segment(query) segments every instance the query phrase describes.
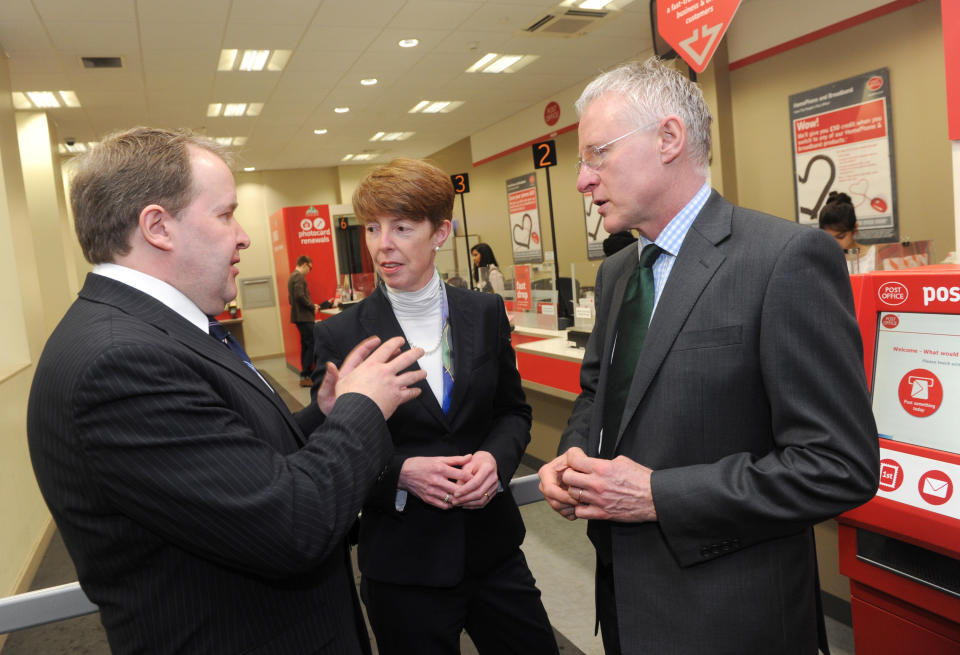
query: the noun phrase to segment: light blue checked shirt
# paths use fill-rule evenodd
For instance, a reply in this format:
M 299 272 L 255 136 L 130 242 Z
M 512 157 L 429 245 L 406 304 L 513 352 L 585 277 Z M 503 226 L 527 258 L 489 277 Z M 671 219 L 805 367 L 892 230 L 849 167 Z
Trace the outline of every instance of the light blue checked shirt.
M 683 242 L 694 220 L 705 204 L 711 192 L 710 182 L 706 182 L 687 204 L 668 224 L 661 232 L 654 242 L 650 241 L 641 235 L 638 244 L 638 257 L 644 246 L 651 243 L 656 243 L 663 251 L 652 267 L 655 285 L 654 313 Z

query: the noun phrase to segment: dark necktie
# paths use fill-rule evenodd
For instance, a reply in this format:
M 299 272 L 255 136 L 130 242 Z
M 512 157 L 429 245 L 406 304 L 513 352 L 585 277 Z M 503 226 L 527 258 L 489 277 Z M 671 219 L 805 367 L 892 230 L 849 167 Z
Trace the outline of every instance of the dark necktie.
M 249 357 L 243 348 L 230 332 L 223 327 L 216 319 L 209 318 L 209 330 L 211 336 L 226 346 L 238 356 L 248 368 L 250 368 L 272 392 L 272 388 L 255 367 L 252 363 Z
M 615 349 L 607 377 L 603 422 L 603 432 L 600 456 L 609 459 L 613 457 L 625 403 L 653 311 L 655 290 L 652 267 L 662 251 L 657 245 L 651 243 L 644 247 L 640 255 L 639 262 L 627 285 L 620 311 Z

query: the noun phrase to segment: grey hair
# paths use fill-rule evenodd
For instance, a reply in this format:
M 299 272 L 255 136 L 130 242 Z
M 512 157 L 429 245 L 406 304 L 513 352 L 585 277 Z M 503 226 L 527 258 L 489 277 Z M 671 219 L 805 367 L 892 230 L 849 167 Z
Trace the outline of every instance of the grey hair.
M 711 128 L 712 115 L 704 100 L 700 87 L 677 71 L 667 66 L 655 56 L 643 61 L 636 60 L 621 65 L 600 75 L 588 84 L 574 106 L 581 117 L 588 104 L 607 93 L 617 93 L 627 100 L 629 118 L 637 127 L 659 120 L 668 115 L 674 114 L 680 117 L 687 130 L 688 148 L 692 161 L 706 172 L 709 167 L 711 144 Z

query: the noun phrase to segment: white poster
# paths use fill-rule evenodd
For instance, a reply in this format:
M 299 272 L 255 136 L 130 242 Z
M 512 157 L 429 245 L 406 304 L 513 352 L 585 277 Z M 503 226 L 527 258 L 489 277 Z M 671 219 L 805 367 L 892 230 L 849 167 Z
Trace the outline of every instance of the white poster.
M 610 234 L 603 228 L 603 217 L 598 213 L 596 205 L 593 204 L 592 193 L 585 193 L 583 197 L 585 221 L 586 225 L 587 249 L 588 259 L 601 259 L 605 256 L 603 249 L 603 242 Z
M 508 179 L 506 184 L 514 264 L 544 262 L 537 195 L 536 174 L 532 172 L 524 176 Z
M 896 207 L 896 193 L 891 134 L 890 85 L 887 68 L 864 74 L 790 96 L 791 133 L 793 142 L 796 219 L 802 224 L 818 226 L 819 214 L 831 191 L 843 192 L 851 197 L 856 213 L 859 231 L 857 241 L 864 243 L 899 241 Z

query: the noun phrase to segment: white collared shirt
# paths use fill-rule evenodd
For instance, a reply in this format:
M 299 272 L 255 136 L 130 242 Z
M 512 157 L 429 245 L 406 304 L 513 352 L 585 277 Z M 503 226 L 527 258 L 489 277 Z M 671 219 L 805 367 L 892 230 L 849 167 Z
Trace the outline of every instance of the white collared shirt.
M 132 287 L 150 296 L 165 305 L 209 335 L 209 319 L 205 313 L 180 291 L 171 285 L 150 275 L 125 266 L 112 263 L 101 263 L 94 266 L 92 272 Z

